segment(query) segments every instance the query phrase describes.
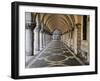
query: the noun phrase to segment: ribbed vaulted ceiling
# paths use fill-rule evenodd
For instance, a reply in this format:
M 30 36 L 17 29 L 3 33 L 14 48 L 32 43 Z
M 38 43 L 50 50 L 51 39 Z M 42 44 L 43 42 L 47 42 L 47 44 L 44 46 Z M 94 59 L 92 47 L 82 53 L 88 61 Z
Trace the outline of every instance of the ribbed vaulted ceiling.
M 42 13 L 40 14 L 40 22 L 42 23 L 47 27 L 46 29 L 48 28 L 48 29 L 50 33 L 53 32 L 56 29 L 60 30 L 61 32 L 64 33 L 70 30 L 71 30 L 74 24 L 75 21 L 75 19 L 74 19 L 74 15 L 65 15 L 65 14 L 47 14 L 47 13 Z M 44 29 L 45 29 L 45 28 Z

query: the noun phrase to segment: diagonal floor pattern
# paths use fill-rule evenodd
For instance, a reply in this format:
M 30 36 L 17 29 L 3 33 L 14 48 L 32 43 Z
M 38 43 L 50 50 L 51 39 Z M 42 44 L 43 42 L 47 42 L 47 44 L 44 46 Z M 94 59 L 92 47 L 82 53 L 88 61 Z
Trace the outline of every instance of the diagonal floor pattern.
M 27 68 L 31 68 L 46 67 L 50 67 L 65 66 L 75 66 L 84 65 L 84 63 L 78 58 L 73 54 L 74 53 L 69 50 L 71 49 L 68 49 L 66 45 L 62 42 L 59 40 L 52 40 L 42 52 L 39 53 L 41 54 L 39 54 L 34 58 L 31 60 L 27 66 Z

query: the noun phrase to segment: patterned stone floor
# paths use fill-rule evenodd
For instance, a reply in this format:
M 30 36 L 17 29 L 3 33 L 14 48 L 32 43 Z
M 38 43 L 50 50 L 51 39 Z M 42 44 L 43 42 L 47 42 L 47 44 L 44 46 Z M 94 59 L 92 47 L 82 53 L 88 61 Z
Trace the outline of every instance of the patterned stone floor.
M 28 63 L 26 67 L 28 68 L 32 68 L 45 67 L 50 67 L 65 66 L 75 66 L 84 65 L 84 63 L 73 54 L 64 44 L 64 43 L 58 40 L 59 41 L 54 40 L 52 41 L 51 41 L 45 49 L 39 54 Z

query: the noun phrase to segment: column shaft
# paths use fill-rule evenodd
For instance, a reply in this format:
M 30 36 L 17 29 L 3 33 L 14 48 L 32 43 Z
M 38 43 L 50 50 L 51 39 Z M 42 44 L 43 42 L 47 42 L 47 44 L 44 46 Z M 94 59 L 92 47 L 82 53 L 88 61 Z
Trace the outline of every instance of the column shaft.
M 36 28 L 34 31 L 34 53 L 35 55 L 38 54 L 39 50 L 40 52 L 40 42 L 39 39 L 40 41 L 39 37 L 40 39 L 39 33 L 39 29 Z
M 28 55 L 32 55 L 32 30 L 30 29 L 26 29 L 26 30 L 25 34 L 26 32 L 25 38 L 25 42 L 26 46 L 25 47 L 27 56 Z
M 44 49 L 43 48 L 43 33 L 41 29 L 40 34 L 40 50 Z
M 76 55 L 77 53 L 77 28 L 75 26 L 74 31 L 74 51 Z

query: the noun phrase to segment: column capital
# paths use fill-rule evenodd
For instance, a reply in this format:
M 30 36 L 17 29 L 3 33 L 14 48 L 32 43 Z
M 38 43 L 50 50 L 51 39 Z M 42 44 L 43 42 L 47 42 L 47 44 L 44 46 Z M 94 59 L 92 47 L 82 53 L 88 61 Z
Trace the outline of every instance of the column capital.
M 44 31 L 43 27 L 41 27 L 40 32 L 43 33 Z
M 81 25 L 80 23 L 77 23 L 75 27 L 78 29 L 82 26 Z
M 32 29 L 32 31 L 35 27 L 36 25 L 35 21 L 34 23 L 26 23 L 25 26 L 26 29 Z

